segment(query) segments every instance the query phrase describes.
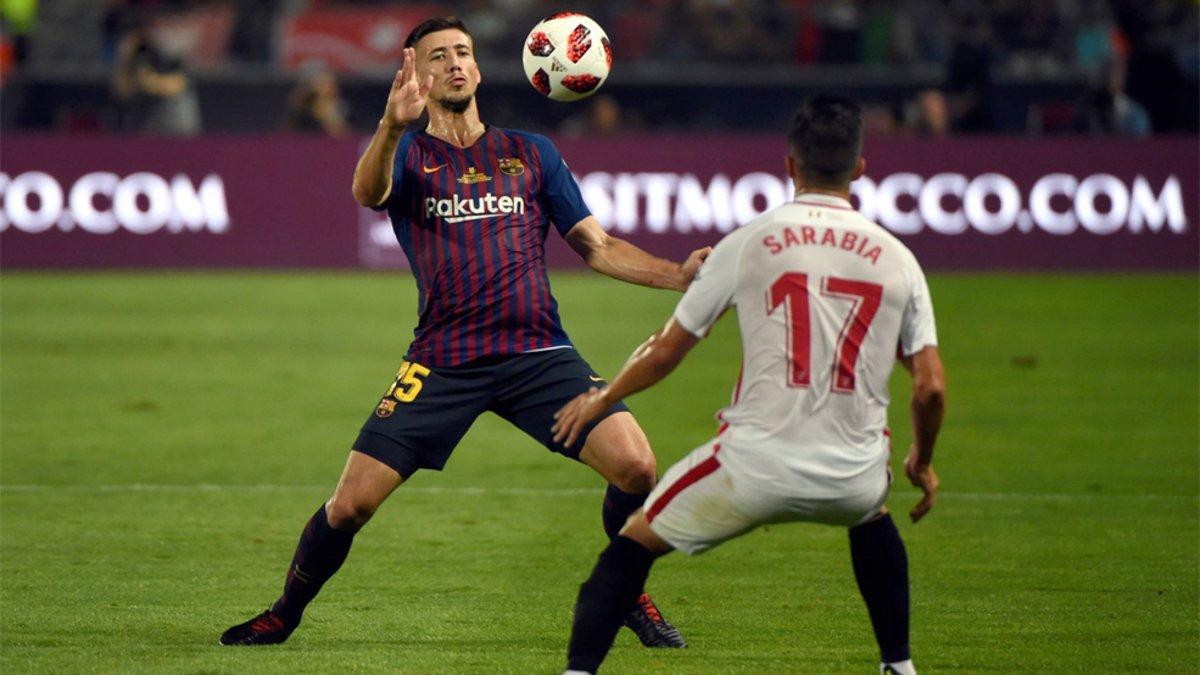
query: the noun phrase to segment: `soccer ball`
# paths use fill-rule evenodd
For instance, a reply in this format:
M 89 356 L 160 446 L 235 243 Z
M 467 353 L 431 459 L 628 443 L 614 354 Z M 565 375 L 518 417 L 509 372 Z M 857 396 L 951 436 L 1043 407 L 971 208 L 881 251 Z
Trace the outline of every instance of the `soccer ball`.
M 572 101 L 584 98 L 596 92 L 606 79 L 611 69 L 612 57 L 610 42 L 605 32 L 595 21 L 584 15 L 571 12 L 562 12 L 550 16 L 535 25 L 525 42 L 522 54 L 525 73 L 534 88 L 542 94 L 556 101 Z

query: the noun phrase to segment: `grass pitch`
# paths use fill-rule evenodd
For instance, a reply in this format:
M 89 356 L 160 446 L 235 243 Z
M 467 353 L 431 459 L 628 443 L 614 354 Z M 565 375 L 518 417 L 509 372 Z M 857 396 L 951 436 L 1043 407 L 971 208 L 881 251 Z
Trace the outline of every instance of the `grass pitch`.
M 599 514 L 602 481 L 585 468 L 549 453 L 492 415 L 481 418 L 442 473 L 421 472 L 383 507 L 288 644 L 278 648 L 230 649 L 215 644 L 221 630 L 258 612 L 276 597 L 300 527 L 330 491 L 356 432 L 393 376 L 416 320 L 414 284 L 404 276 L 373 274 L 5 274 L 0 279 L 0 445 L 0 668 L 5 672 L 319 672 L 346 671 L 554 673 L 561 669 L 575 592 L 603 545 Z M 1200 646 L 1197 278 L 1193 276 L 931 276 L 949 382 L 949 410 L 936 461 L 945 489 L 937 508 L 919 527 L 901 522 L 911 560 L 914 656 L 922 672 L 1194 672 Z M 655 568 L 649 587 L 692 645 L 684 651 L 647 651 L 623 631 L 605 672 L 873 672 L 877 657 L 865 611 L 854 587 L 843 530 L 797 525 L 765 528 L 699 558 L 667 557 Z M 657 451 L 661 470 L 714 433 L 713 412 L 727 401 L 740 356 L 735 323 L 727 318 L 669 380 L 629 401 Z M 676 296 L 582 275 L 553 277 L 567 330 L 600 373 L 611 376 L 631 349 L 668 316 Z M 905 376 L 897 372 L 891 418 L 900 462 L 909 434 Z M 900 482 L 889 504 L 901 514 L 917 499 Z

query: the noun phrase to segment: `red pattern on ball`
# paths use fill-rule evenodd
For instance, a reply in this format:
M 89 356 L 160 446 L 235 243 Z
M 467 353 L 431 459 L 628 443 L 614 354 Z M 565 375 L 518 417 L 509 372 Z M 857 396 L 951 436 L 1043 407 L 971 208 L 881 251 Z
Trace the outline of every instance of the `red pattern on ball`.
M 570 35 L 567 40 L 567 58 L 573 62 L 578 62 L 590 48 L 592 43 L 589 37 L 590 33 L 590 29 L 583 24 L 579 24 Z
M 611 70 L 612 60 L 612 51 L 610 42 L 607 37 L 602 37 L 601 42 L 605 53 L 606 63 L 606 67 Z
M 542 69 L 540 69 L 534 73 L 531 79 L 532 85 L 541 93 L 546 96 L 549 96 L 551 92 L 551 87 L 549 77 L 547 73 Z
M 549 56 L 555 49 L 551 43 L 546 33 L 538 31 L 529 37 L 528 48 L 533 55 L 542 57 Z
M 586 93 L 591 91 L 597 87 L 600 83 L 600 79 L 594 75 L 586 74 L 566 75 L 562 80 L 563 86 L 577 93 Z

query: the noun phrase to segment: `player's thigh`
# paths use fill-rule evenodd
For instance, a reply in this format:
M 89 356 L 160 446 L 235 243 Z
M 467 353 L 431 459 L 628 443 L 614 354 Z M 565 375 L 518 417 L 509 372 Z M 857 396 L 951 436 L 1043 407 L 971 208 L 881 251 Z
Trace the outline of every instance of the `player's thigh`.
M 575 443 L 569 447 L 554 440 L 551 430 L 556 412 L 580 394 L 603 384 L 603 380 L 574 349 L 562 349 L 515 356 L 508 360 L 500 372 L 497 395 L 491 409 L 552 451 L 580 461 L 585 448 L 590 448 L 588 455 L 604 458 L 606 466 L 626 466 L 639 463 L 643 473 L 649 461 L 649 473 L 653 474 L 653 457 L 646 437 L 623 403 L 616 403 L 586 427 Z
M 597 472 L 611 483 L 626 492 L 639 493 L 647 492 L 654 487 L 656 480 L 656 461 L 645 433 L 630 412 L 622 411 L 611 414 L 594 427 L 586 437 L 579 459 Z
M 457 445 L 476 418 L 486 410 L 492 395 L 491 368 L 479 366 L 444 368 L 405 362 L 395 379 L 362 427 L 352 449 L 385 464 L 405 480 L 419 469 L 441 470 Z
M 840 494 L 825 499 L 807 500 L 807 504 L 795 511 L 801 515 L 799 519 L 831 525 L 841 525 L 851 527 L 871 521 L 886 513 L 886 501 L 890 491 L 891 475 L 886 468 L 882 471 L 873 471 L 855 480 L 846 481 Z
M 748 505 L 738 483 L 743 480 L 721 462 L 718 443 L 711 441 L 694 450 L 679 462 L 668 469 L 643 506 L 647 523 L 652 531 L 672 547 L 690 554 L 700 553 L 751 530 L 770 516 L 763 512 L 761 504 Z

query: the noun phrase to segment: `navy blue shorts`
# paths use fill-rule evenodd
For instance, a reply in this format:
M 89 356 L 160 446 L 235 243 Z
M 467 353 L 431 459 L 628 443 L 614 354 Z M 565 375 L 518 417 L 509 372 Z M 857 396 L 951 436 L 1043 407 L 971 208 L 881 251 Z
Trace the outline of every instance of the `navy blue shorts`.
M 615 413 L 629 409 L 620 401 L 591 423 L 572 448 L 552 441 L 553 414 L 569 401 L 592 387 L 603 386 L 603 381 L 572 347 L 522 354 L 483 357 L 456 367 L 431 367 L 405 361 L 396 378 L 363 427 L 352 448 L 383 462 L 406 478 L 419 469 L 441 470 L 476 418 L 487 410 L 499 415 L 554 452 L 577 460 L 588 434 L 600 421 Z

